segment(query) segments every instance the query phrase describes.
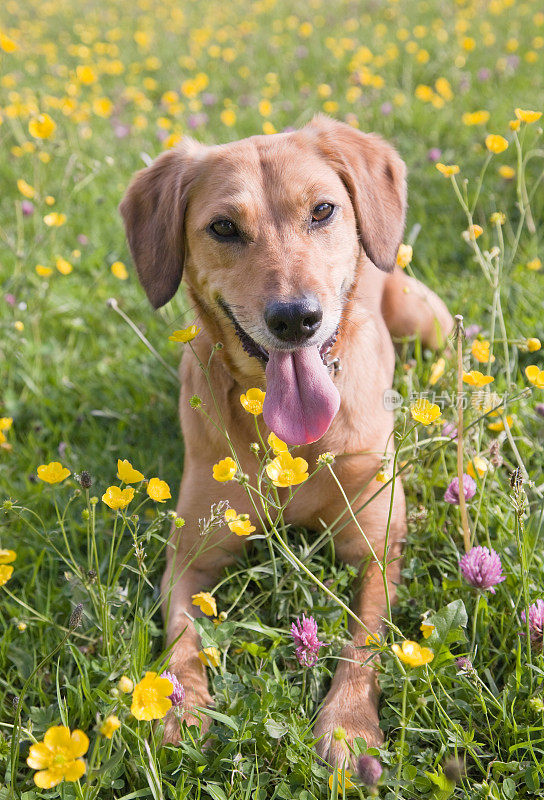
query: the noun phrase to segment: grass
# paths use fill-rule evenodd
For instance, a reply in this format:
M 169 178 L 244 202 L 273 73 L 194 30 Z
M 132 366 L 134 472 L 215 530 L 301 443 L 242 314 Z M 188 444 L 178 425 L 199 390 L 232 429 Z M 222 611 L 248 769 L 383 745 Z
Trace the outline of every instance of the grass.
M 379 3 L 189 2 L 182 7 L 173 2 L 18 3 L 6 3 L 2 33 L 16 43 L 0 39 L 1 236 L 0 361 L 2 372 L 0 416 L 13 417 L 0 458 L 0 547 L 17 550 L 13 575 L 0 591 L 0 758 L 4 774 L 0 797 L 304 799 L 339 796 L 338 780 L 314 756 L 311 724 L 348 631 L 346 613 L 277 549 L 272 560 L 264 532 L 258 532 L 254 548 L 224 576 L 214 593 L 227 618 L 216 628 L 210 620 L 201 621 L 204 642 L 221 650 L 221 667 L 209 670 L 216 706 L 206 749 L 194 728 L 187 730 L 180 748 L 159 748 L 160 729 L 135 720 L 116 684 L 123 673 L 135 680 L 166 663 L 158 591 L 172 506 L 145 502 L 135 516 L 117 517 L 98 499 L 115 479 L 117 458 L 127 458 L 148 477 L 159 475 L 175 490 L 183 468 L 183 445 L 178 429 L 176 368 L 180 347 L 167 342 L 169 333 L 194 321 L 182 292 L 163 310 L 153 315 L 130 267 L 128 281 L 115 278 L 109 267 L 129 259 L 116 207 L 133 171 L 190 128 L 204 142 L 224 141 L 305 122 L 319 109 L 392 139 L 409 165 L 410 207 L 406 238 L 415 248 L 410 269 L 489 340 L 496 359 L 489 369 L 513 419 L 509 433 L 488 430 L 489 419 L 471 406 L 465 413 L 465 458 L 499 452 L 468 508 L 475 541 L 499 551 L 507 579 L 492 593 L 474 593 L 461 579 L 458 566 L 463 540 L 458 509 L 443 502 L 443 492 L 456 471 L 456 444 L 439 440 L 439 428 L 415 430 L 401 450 L 410 524 L 401 585 L 380 667 L 383 777 L 374 791 L 355 780 L 348 796 L 496 798 L 539 797 L 544 783 L 544 661 L 523 636 L 522 609 L 544 596 L 542 547 L 543 421 L 536 409 L 543 396 L 524 376 L 527 364 L 543 365 L 542 356 L 523 347 L 528 336 L 544 339 L 542 272 L 526 267 L 543 254 L 542 145 L 540 121 L 513 133 L 508 126 L 515 107 L 543 109 L 544 16 L 537 2 Z M 42 792 L 25 762 L 29 746 L 56 723 L 82 729 L 89 735 L 88 778 Z M 335 561 L 332 537 L 294 529 L 288 534 L 291 552 L 343 602 L 349 602 L 354 573 Z M 407 431 L 409 397 L 428 390 L 433 356 L 412 343 L 400 346 L 395 386 L 405 401 L 397 417 L 399 437 Z M 289 626 L 301 613 L 312 613 L 328 646 L 313 669 L 303 671 L 294 659 Z M 404 669 L 388 647 L 393 640 L 421 638 L 419 626 L 427 611 L 436 628 L 428 642 L 436 657 L 426 668 Z M 457 179 L 461 200 L 479 198 L 472 217 L 485 231 L 472 245 L 460 236 L 468 223 L 451 181 L 438 173 L 431 158 L 462 167 Z M 36 479 L 36 466 L 59 459 L 73 475 L 54 488 Z M 39 111 L 51 115 L 57 127 L 50 139 L 33 139 L 27 124 Z M 507 136 L 510 146 L 489 160 L 479 192 L 487 132 Z M 112 296 L 171 369 L 165 368 L 106 301 Z M 456 391 L 456 359 L 449 359 L 435 390 L 443 396 Z M 110 741 L 99 735 L 100 724 L 114 712 L 123 724 Z M 20 178 L 34 187 L 33 213 L 23 217 Z M 487 109 L 490 121 L 473 127 L 463 123 L 462 114 Z M 42 218 L 53 210 L 67 215 L 65 225 L 48 228 Z M 509 476 L 520 464 L 527 474 L 522 487 L 513 491 Z M 74 478 L 85 469 L 93 476 L 92 488 L 85 491 Z M 475 669 L 461 672 L 454 661 L 469 654 Z M 501 231 L 488 220 L 495 210 L 507 214 Z M 81 625 L 71 629 L 70 616 L 81 602 Z M 55 268 L 60 256 L 74 267 L 66 276 Z M 446 399 L 442 418 L 455 422 L 455 411 Z M 479 367 L 464 344 L 465 368 Z M 46 279 L 35 272 L 37 263 L 54 269 Z M 516 171 L 508 181 L 497 170 L 506 164 Z M 452 776 L 451 758 L 462 760 L 460 775 Z M 488 262 L 484 253 L 496 246 L 501 254 Z M 532 203 L 527 214 L 524 180 Z

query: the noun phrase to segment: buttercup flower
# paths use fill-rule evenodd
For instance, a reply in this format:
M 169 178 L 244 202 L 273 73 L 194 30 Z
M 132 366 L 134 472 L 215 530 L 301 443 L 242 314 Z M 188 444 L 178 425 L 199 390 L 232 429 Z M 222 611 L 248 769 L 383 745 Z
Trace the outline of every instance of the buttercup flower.
M 53 268 L 44 265 L 38 264 L 35 266 L 35 270 L 38 276 L 46 278 L 51 276 L 53 273 Z
M 100 733 L 106 738 L 111 739 L 114 732 L 122 725 L 118 717 L 114 715 L 110 715 L 105 720 L 100 728 Z
M 541 650 L 543 643 L 544 621 L 544 599 L 539 599 L 529 607 L 529 629 L 531 645 L 536 650 Z M 526 616 L 525 611 L 521 611 L 521 618 L 525 626 L 526 623 Z M 520 632 L 524 635 L 525 631 Z
M 396 262 L 399 267 L 404 268 L 409 265 L 412 259 L 413 255 L 413 250 L 412 246 L 405 244 L 400 244 L 397 254 Z
M 458 165 L 446 165 L 440 162 L 435 165 L 439 172 L 446 177 L 450 177 L 459 173 L 460 169 Z
M 444 500 L 449 503 L 455 505 L 459 505 L 459 480 L 456 476 L 451 482 L 447 488 L 444 495 Z M 469 475 L 465 473 L 463 475 L 463 492 L 466 500 L 468 501 L 472 499 L 476 492 L 476 481 Z
M 486 340 L 475 339 L 472 344 L 471 353 L 476 360 L 481 363 L 485 363 L 489 362 L 490 358 L 490 342 Z M 495 356 L 491 356 L 492 363 L 495 359 Z
M 431 635 L 435 629 L 435 626 L 429 623 L 424 620 L 420 625 L 420 629 L 425 639 L 428 639 Z
M 74 782 L 80 779 L 86 771 L 86 765 L 82 757 L 87 751 L 89 746 L 89 739 L 83 731 L 77 729 L 70 733 L 70 728 L 63 726 L 52 726 L 45 734 L 43 741 L 30 746 L 27 761 L 28 766 L 38 771 L 34 776 L 34 782 L 39 788 L 50 789 L 57 785 L 63 780 Z
M 169 486 L 165 481 L 161 480 L 157 477 L 154 477 L 149 480 L 147 488 L 147 493 L 149 497 L 157 502 L 164 502 L 172 497 Z
M 169 697 L 173 707 L 179 707 L 184 704 L 186 696 L 185 689 L 174 674 L 168 671 L 164 671 L 160 677 L 168 679 L 171 683 L 173 687 L 172 693 Z
M 194 325 L 192 325 L 186 328 L 174 331 L 172 335 L 169 336 L 169 340 L 174 342 L 183 343 L 187 343 L 191 341 L 196 338 L 201 329 Z
M 70 470 L 64 468 L 60 462 L 51 462 L 47 465 L 42 465 L 38 466 L 37 471 L 38 478 L 45 482 L 52 484 L 58 483 L 62 481 L 70 475 Z
M 247 536 L 254 532 L 257 529 L 251 523 L 247 515 L 238 515 L 234 509 L 228 509 L 225 513 L 225 519 L 227 522 L 229 529 L 238 536 Z
M 268 444 L 271 448 L 276 456 L 283 452 L 288 450 L 287 444 L 277 437 L 275 433 L 271 432 L 267 439 Z
M 0 417 L 0 431 L 6 431 L 11 429 L 13 422 L 13 418 L 9 417 Z
M 542 115 L 542 112 L 531 110 L 524 110 L 520 108 L 515 108 L 515 114 L 518 120 L 530 124 L 535 122 L 539 120 Z
M 380 470 L 375 476 L 375 480 L 380 483 L 385 484 L 389 482 L 392 478 L 391 474 L 388 471 L 384 470 Z
M 28 126 L 29 133 L 35 138 L 43 139 L 48 138 L 53 134 L 56 128 L 56 125 L 52 118 L 47 114 L 41 114 L 30 120 Z
M 375 650 L 380 648 L 382 644 L 380 636 L 378 633 L 370 633 L 365 638 L 364 645 L 372 650 Z
M 510 180 L 514 178 L 516 173 L 514 168 L 508 165 L 501 165 L 498 170 L 499 175 L 506 180 Z
M 446 363 L 444 358 L 439 358 L 431 367 L 429 382 L 431 386 L 435 385 L 443 374 L 445 370 L 445 365 Z
M 287 487 L 297 485 L 302 483 L 308 479 L 308 464 L 302 457 L 293 458 L 289 452 L 285 451 L 276 456 L 266 467 L 266 473 L 276 487 Z
M 462 121 L 464 125 L 470 126 L 484 124 L 489 120 L 490 115 L 487 110 L 481 110 L 470 113 L 466 111 L 462 116 Z
M 125 265 L 119 261 L 115 261 L 110 268 L 113 275 L 120 280 L 126 280 L 128 277 L 128 272 Z
M 402 662 L 414 667 L 418 667 L 431 662 L 434 658 L 434 654 L 432 650 L 428 648 L 420 646 L 417 642 L 409 640 L 404 640 L 401 647 L 397 644 L 392 644 L 392 650 Z
M 319 641 L 317 633 L 317 624 L 312 616 L 306 617 L 303 613 L 302 622 L 299 617 L 291 626 L 291 633 L 295 647 L 295 654 L 300 665 L 310 667 L 316 663 L 320 647 L 326 646 L 324 642 Z
M 126 694 L 132 693 L 134 686 L 133 682 L 128 676 L 124 675 L 119 679 L 118 687 L 120 691 Z
M 344 783 L 346 790 L 354 787 L 353 783 L 350 779 L 352 773 L 344 769 Z M 343 790 L 342 789 L 342 769 L 337 767 L 337 782 L 338 792 L 341 796 Z M 329 787 L 332 792 L 332 788 L 334 779 L 334 774 L 329 775 Z
M 199 592 L 199 593 L 192 595 L 192 604 L 198 607 L 200 607 L 204 614 L 208 616 L 217 616 L 217 607 L 215 598 L 208 592 Z
M 494 586 L 506 579 L 502 574 L 502 565 L 499 555 L 492 549 L 485 547 L 477 546 L 472 548 L 459 561 L 461 572 L 466 581 L 472 586 L 479 589 L 484 590 L 489 589 L 493 595 L 495 592 Z
M 116 486 L 110 486 L 103 495 L 102 498 L 103 502 L 113 510 L 121 510 L 127 507 L 134 497 L 134 488 L 130 486 L 122 490 Z
M 16 552 L 12 550 L 4 549 L 0 549 L 0 565 L 9 564 L 16 560 L 17 556 Z
M 525 370 L 525 374 L 529 381 L 538 388 L 543 389 L 544 387 L 544 370 L 540 370 L 537 365 L 528 365 Z
M 505 428 L 504 418 L 499 420 L 488 424 L 488 429 L 494 432 L 500 432 L 504 430 Z M 514 420 L 511 415 L 507 415 L 505 418 L 509 428 L 512 426 Z
M 535 337 L 531 337 L 526 340 L 526 347 L 529 352 L 535 352 L 541 349 L 541 343 L 539 339 Z
M 198 653 L 199 660 L 205 665 L 203 666 L 219 667 L 220 663 L 220 651 L 215 647 L 207 647 Z
M 468 372 L 463 371 L 463 381 L 469 385 L 477 387 L 481 387 L 490 383 L 494 381 L 494 378 L 491 376 L 487 376 L 483 375 L 480 371 L 476 370 L 472 370 Z
M 171 681 L 166 678 L 158 676 L 156 672 L 146 672 L 145 676 L 134 688 L 131 707 L 131 712 L 136 719 L 148 721 L 156 719 L 162 719 L 173 705 L 169 697 L 173 691 L 173 685 Z
M 132 467 L 131 463 L 127 459 L 122 460 L 118 459 L 117 464 L 118 471 L 117 472 L 117 478 L 127 484 L 138 483 L 144 479 L 144 475 L 140 472 Z
M 35 190 L 32 186 L 22 179 L 18 179 L 17 182 L 17 188 L 21 194 L 28 199 L 34 198 L 35 194 Z
M 237 466 L 234 460 L 230 457 L 226 457 L 226 458 L 213 465 L 213 478 L 220 482 L 224 482 L 232 480 L 236 474 L 237 470 Z
M 362 783 L 367 786 L 374 786 L 378 783 L 383 771 L 381 764 L 375 757 L 368 755 L 361 755 L 357 761 L 357 774 Z
M 495 134 L 491 134 L 486 137 L 485 142 L 487 148 L 491 153 L 498 154 L 502 152 L 508 148 L 508 141 L 503 137 L 499 135 Z
M 53 212 L 44 216 L 43 220 L 46 225 L 50 227 L 59 227 L 63 225 L 66 221 L 66 215 L 62 213 L 57 212 Z
M 479 456 L 475 456 L 472 460 L 468 462 L 467 467 L 467 473 L 471 478 L 476 479 L 477 476 L 481 478 L 484 476 L 488 469 L 488 464 L 486 460 Z
M 430 403 L 426 398 L 421 398 L 410 406 L 411 415 L 414 420 L 423 424 L 424 425 L 428 425 L 436 421 L 441 415 L 439 405 Z
M 0 587 L 5 585 L 11 577 L 13 573 L 13 567 L 1 563 L 0 568 Z
M 261 415 L 263 409 L 263 405 L 265 398 L 265 392 L 257 388 L 252 388 L 240 396 L 240 403 L 247 412 L 255 416 Z
M 541 259 L 537 257 L 535 257 L 535 258 L 526 263 L 527 270 L 528 269 L 532 271 L 537 271 L 541 269 L 542 265 Z
M 73 270 L 72 264 L 62 257 L 58 257 L 56 260 L 56 267 L 59 272 L 64 275 L 69 275 Z

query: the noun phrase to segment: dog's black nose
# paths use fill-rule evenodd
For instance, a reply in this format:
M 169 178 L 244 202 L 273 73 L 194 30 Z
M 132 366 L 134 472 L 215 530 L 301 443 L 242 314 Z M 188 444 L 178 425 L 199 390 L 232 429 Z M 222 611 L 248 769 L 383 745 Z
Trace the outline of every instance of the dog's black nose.
M 270 331 L 279 339 L 285 342 L 299 343 L 308 339 L 317 331 L 321 324 L 323 314 L 321 305 L 316 296 L 306 296 L 288 301 L 270 301 L 265 309 L 264 315 L 265 321 Z

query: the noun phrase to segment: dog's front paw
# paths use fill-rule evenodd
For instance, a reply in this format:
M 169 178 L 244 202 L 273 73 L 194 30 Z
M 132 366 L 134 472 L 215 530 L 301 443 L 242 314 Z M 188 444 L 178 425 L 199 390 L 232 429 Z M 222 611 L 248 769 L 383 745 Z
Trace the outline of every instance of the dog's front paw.
M 181 726 L 184 722 L 188 725 L 196 725 L 199 729 L 201 735 L 204 735 L 210 726 L 210 719 L 204 712 L 196 710 L 195 705 L 202 708 L 211 707 L 213 703 L 212 699 L 207 691 L 200 693 L 192 692 L 188 692 L 183 707 L 180 709 L 173 708 L 169 711 L 164 719 L 164 730 L 162 743 L 178 745 L 181 739 Z
M 315 744 L 318 755 L 331 766 L 347 766 L 353 771 L 355 767 L 356 758 L 351 755 L 350 747 L 356 738 L 361 737 L 366 741 L 367 747 L 377 747 L 383 743 L 383 733 L 380 728 L 376 705 L 367 698 L 359 698 L 355 692 L 352 697 L 348 692 L 336 691 L 331 690 L 327 696 L 314 726 L 313 732 L 315 737 L 320 739 Z

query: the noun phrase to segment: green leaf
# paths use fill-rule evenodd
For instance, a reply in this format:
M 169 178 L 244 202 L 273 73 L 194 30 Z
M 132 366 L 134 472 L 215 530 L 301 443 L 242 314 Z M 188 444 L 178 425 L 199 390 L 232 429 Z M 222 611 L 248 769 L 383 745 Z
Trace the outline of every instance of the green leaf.
M 270 719 L 263 724 L 268 733 L 272 738 L 279 739 L 287 733 L 288 729 L 288 725 L 284 722 L 280 722 Z

